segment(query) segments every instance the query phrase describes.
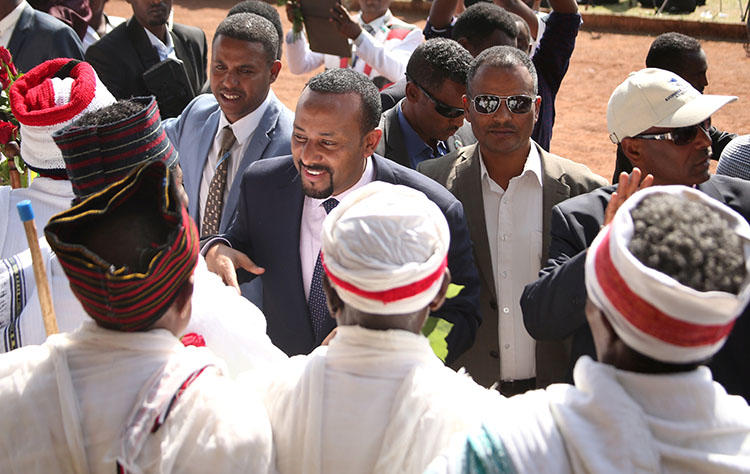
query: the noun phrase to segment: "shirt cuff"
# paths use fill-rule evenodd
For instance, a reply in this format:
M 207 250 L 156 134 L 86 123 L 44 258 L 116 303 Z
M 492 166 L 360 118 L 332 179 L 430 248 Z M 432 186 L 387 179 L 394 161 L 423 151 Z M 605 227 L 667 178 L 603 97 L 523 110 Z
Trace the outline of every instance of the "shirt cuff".
M 201 245 L 200 253 L 205 257 L 206 254 L 210 248 L 218 244 L 224 244 L 232 249 L 231 243 L 226 239 L 222 237 L 214 236 L 215 237 L 210 237 L 204 242 Z
M 361 32 L 358 36 L 354 41 L 355 46 L 359 47 L 364 41 L 365 39 L 365 35 L 369 34 L 367 33 L 363 28 Z

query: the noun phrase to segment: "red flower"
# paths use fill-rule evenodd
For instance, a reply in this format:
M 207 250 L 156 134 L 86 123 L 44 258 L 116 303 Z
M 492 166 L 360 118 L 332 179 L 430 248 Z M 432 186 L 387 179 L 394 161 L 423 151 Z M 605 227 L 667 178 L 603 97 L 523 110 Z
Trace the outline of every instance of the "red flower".
M 10 52 L 4 47 L 0 47 L 0 83 L 3 89 L 7 89 L 10 84 L 11 78 L 15 78 L 18 76 L 18 72 L 12 60 Z
M 5 121 L 0 121 L 0 144 L 6 145 L 17 138 L 18 127 L 9 122 Z
M 206 346 L 205 340 L 202 336 L 196 333 L 188 333 L 183 335 L 180 339 L 184 346 L 191 346 L 202 347 Z

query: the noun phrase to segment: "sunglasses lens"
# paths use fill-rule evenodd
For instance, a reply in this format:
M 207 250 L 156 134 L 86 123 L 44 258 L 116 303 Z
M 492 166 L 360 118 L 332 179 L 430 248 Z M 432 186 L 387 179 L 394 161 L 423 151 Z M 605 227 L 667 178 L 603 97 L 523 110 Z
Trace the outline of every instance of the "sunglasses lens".
M 479 96 L 475 97 L 474 102 L 475 108 L 478 113 L 485 114 L 491 114 L 495 112 L 498 108 L 501 102 L 500 98 L 496 96 L 484 95 Z
M 692 125 L 694 126 L 683 127 L 675 129 L 671 132 L 674 144 L 679 146 L 689 144 L 695 139 L 699 129 L 702 125 Z
M 513 113 L 518 114 L 522 114 L 527 113 L 531 110 L 531 106 L 533 102 L 533 98 L 526 96 L 522 96 L 511 96 L 506 99 L 509 110 Z
M 457 108 L 451 107 L 443 104 L 439 104 L 435 103 L 435 110 L 441 115 L 447 118 L 456 118 L 461 116 L 464 114 L 464 110 L 461 108 Z

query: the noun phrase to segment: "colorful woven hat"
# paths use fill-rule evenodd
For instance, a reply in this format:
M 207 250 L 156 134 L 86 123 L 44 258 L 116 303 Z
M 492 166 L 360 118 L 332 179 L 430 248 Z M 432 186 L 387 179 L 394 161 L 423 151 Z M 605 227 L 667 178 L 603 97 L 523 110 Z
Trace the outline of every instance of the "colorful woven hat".
M 750 259 L 750 227 L 744 218 L 728 207 L 699 191 L 683 186 L 654 186 L 638 192 L 628 199 L 618 210 L 611 224 L 603 228 L 588 250 L 585 265 L 585 283 L 588 296 L 604 314 L 621 340 L 633 349 L 654 359 L 670 363 L 691 363 L 707 359 L 719 350 L 730 333 L 735 321 L 750 299 L 750 287 L 746 278 L 738 294 L 721 291 L 699 291 L 682 284 L 671 277 L 642 263 L 627 248 L 635 230 L 631 212 L 642 200 L 657 194 L 671 194 L 681 199 L 701 202 L 724 219 L 728 225 L 742 240 L 746 268 Z
M 21 157 L 34 170 L 48 176 L 63 178 L 67 178 L 62 154 L 52 139 L 52 134 L 67 125 L 84 113 L 98 109 L 115 102 L 114 98 L 99 79 L 94 70 L 88 63 L 66 58 L 60 58 L 47 61 L 35 67 L 15 81 L 9 91 L 9 96 L 12 112 L 20 124 L 21 146 Z
M 106 187 L 112 183 L 124 177 L 140 164 L 150 161 L 162 161 L 170 168 L 178 159 L 178 155 L 163 129 L 157 103 L 154 97 L 140 97 L 129 100 L 144 106 L 139 112 L 125 119 L 105 125 L 79 126 L 74 123 L 65 128 L 54 133 L 53 138 L 63 155 L 69 179 L 72 183 L 73 190 L 79 200 Z
M 145 164 L 129 176 L 52 218 L 45 229 L 45 235 L 70 281 L 71 288 L 85 310 L 100 326 L 121 331 L 133 331 L 146 330 L 161 317 L 173 302 L 179 290 L 192 274 L 198 260 L 199 240 L 196 226 L 180 202 L 166 166 L 163 162 L 158 161 Z M 109 225 L 112 234 L 112 220 L 126 217 L 133 212 L 153 214 L 164 231 L 156 242 L 135 230 L 125 227 L 115 231 L 124 233 L 133 232 L 130 236 L 137 244 L 119 251 L 144 262 L 134 269 L 122 264 L 110 262 L 86 246 L 92 234 L 101 239 L 108 237 L 100 233 L 104 225 Z
M 351 306 L 365 312 L 384 315 L 409 313 L 425 308 L 435 297 L 441 287 L 447 263 L 450 233 L 446 219 L 438 207 L 421 192 L 405 186 L 376 181 L 354 191 L 329 213 L 323 224 L 321 253 L 323 265 L 329 280 L 342 300 Z

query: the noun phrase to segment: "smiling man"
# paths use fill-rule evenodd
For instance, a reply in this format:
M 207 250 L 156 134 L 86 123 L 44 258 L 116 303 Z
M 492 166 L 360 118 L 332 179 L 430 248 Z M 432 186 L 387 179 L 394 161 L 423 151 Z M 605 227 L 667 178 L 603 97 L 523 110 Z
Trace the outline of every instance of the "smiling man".
M 114 96 L 119 99 L 150 95 L 156 95 L 162 117 L 173 117 L 178 115 L 187 104 L 200 90 L 206 79 L 207 49 L 205 34 L 199 28 L 175 23 L 170 27 L 168 23 L 172 7 L 172 0 L 128 0 L 133 10 L 133 16 L 126 22 L 119 25 L 87 49 L 85 58 L 94 68 L 103 82 Z
M 480 306 L 483 322 L 474 346 L 456 362 L 455 367 L 464 366 L 475 380 L 488 387 L 498 382 L 497 388 L 508 397 L 562 379 L 565 367 L 559 364 L 562 346 L 553 344 L 537 345 L 525 329 L 518 301 L 525 285 L 535 279 L 549 249 L 549 214 L 554 204 L 603 185 L 607 182 L 582 165 L 544 151 L 531 137 L 540 107 L 537 74 L 534 64 L 524 52 L 511 46 L 497 46 L 485 50 L 472 61 L 468 74 L 464 109 L 478 143 L 460 149 L 441 158 L 423 162 L 418 169 L 447 187 L 462 203 L 466 212 L 481 280 Z
M 223 20 L 217 28 L 213 41 L 210 74 L 211 94 L 203 94 L 194 99 L 179 117 L 165 122 L 165 128 L 168 136 L 180 154 L 185 188 L 189 198 L 189 212 L 198 224 L 202 236 L 224 232 L 236 208 L 240 194 L 239 177 L 250 164 L 264 158 L 289 154 L 293 113 L 280 102 L 270 88 L 281 68 L 281 62 L 277 60 L 278 38 L 273 24 L 265 18 L 249 13 L 238 13 Z
M 374 180 L 406 185 L 425 193 L 444 213 L 451 232 L 448 265 L 453 283 L 461 288 L 441 309 L 432 313 L 434 326 L 446 334 L 442 341 L 447 361 L 455 358 L 472 344 L 479 321 L 477 302 L 479 287 L 462 205 L 442 187 L 416 172 L 372 153 L 382 135 L 377 127 L 380 114 L 380 101 L 377 89 L 365 76 L 349 69 L 333 69 L 317 75 L 308 82 L 297 103 L 292 140 L 292 156 L 260 160 L 243 173 L 237 212 L 225 234 L 207 242 L 204 248 L 209 269 L 220 275 L 227 284 L 237 286 L 236 268 L 263 276 L 263 306 L 267 321 L 268 334 L 275 345 L 290 355 L 308 353 L 323 341 L 337 323 L 329 315 L 322 287 L 322 262 L 319 257 L 321 228 L 326 215 L 350 192 Z
M 589 248 L 605 219 L 605 209 L 614 195 L 627 196 L 627 190 L 638 187 L 641 175 L 651 174 L 655 185 L 681 184 L 691 186 L 734 209 L 747 220 L 750 215 L 750 184 L 743 180 L 709 174 L 710 141 L 707 129 L 710 116 L 737 97 L 702 94 L 674 73 L 659 69 L 647 68 L 631 74 L 613 93 L 607 106 L 607 122 L 611 140 L 620 144 L 627 158 L 638 171 L 630 178 L 623 173 L 618 187 L 607 186 L 565 202 L 553 208 L 551 218 L 551 239 L 549 259 L 540 273 L 540 278 L 526 287 L 521 300 L 525 325 L 531 335 L 540 341 L 554 341 L 572 337 L 572 353 L 569 360 L 570 372 L 581 354 L 594 356 L 594 342 L 584 311 L 587 294 L 584 284 L 584 263 Z M 716 380 L 726 387 L 728 392 L 750 398 L 750 381 L 746 345 L 750 316 L 743 314 L 738 320 L 725 346 L 709 364 Z

